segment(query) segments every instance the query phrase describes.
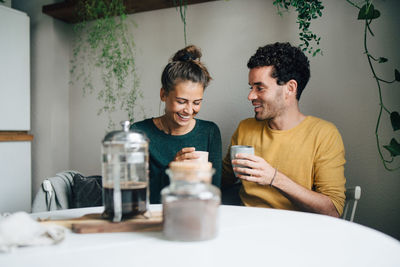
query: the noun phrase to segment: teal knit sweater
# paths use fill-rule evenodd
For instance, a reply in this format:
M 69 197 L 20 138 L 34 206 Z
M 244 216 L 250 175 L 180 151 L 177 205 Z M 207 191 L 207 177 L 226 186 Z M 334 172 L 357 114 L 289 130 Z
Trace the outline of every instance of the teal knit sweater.
M 139 130 L 145 133 L 149 140 L 149 156 L 150 199 L 150 204 L 156 204 L 161 203 L 161 198 L 160 193 L 163 188 L 169 184 L 169 178 L 165 172 L 169 164 L 174 158 L 178 151 L 185 147 L 194 147 L 198 151 L 209 151 L 209 159 L 215 171 L 212 182 L 215 186 L 220 187 L 221 181 L 221 166 L 222 164 L 221 139 L 220 131 L 217 125 L 213 122 L 197 119 L 195 126 L 192 131 L 184 135 L 176 136 L 166 134 L 155 126 L 152 119 L 148 119 L 135 123 L 131 127 L 132 130 Z

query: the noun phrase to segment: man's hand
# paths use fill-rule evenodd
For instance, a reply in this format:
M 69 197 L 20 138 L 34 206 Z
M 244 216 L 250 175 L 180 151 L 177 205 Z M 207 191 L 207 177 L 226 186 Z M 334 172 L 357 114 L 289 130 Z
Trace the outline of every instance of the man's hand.
M 236 158 L 232 161 L 232 165 L 241 165 L 241 167 L 237 166 L 232 169 L 236 172 L 238 178 L 248 181 L 257 183 L 261 185 L 268 185 L 270 184 L 276 170 L 262 158 L 257 156 L 245 153 L 236 154 Z
M 329 197 L 323 194 L 307 189 L 291 180 L 291 179 L 278 171 L 275 175 L 275 169 L 262 158 L 250 154 L 240 153 L 236 155 L 236 159 L 232 160 L 232 165 L 241 165 L 245 167 L 234 167 L 233 170 L 237 173 L 237 177 L 244 180 L 257 183 L 261 185 L 270 185 L 272 179 L 276 174 L 276 177 L 273 183 L 274 187 L 279 191 L 301 210 L 311 212 L 329 215 L 335 217 L 340 217 L 335 207 Z
M 179 151 L 177 153 L 174 159 L 174 161 L 181 161 L 197 159 L 199 158 L 199 155 L 195 153 L 192 153 L 195 151 L 195 147 L 187 147 L 183 148 Z

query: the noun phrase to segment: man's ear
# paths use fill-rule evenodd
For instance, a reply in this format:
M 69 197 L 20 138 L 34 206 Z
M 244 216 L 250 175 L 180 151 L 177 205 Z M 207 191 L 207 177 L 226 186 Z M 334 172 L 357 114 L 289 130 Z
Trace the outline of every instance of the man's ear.
M 167 95 L 168 95 L 166 90 L 163 88 L 161 88 L 160 91 L 160 98 L 162 102 L 165 102 L 166 100 Z
M 298 85 L 296 80 L 292 79 L 293 80 L 290 80 L 286 83 L 287 87 L 286 85 L 286 90 L 287 96 L 292 97 L 294 96 L 296 99 L 297 91 L 297 87 Z

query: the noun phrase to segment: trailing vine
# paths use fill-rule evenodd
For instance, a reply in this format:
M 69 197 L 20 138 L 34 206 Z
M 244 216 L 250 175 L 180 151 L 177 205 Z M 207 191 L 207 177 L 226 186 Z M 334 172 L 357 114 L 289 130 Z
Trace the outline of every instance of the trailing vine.
M 316 0 L 274 0 L 273 5 L 276 6 L 279 15 L 283 15 L 281 9 L 284 9 L 285 11 L 289 11 L 289 7 L 291 6 L 295 8 L 298 14 L 296 23 L 300 24 L 298 29 L 302 31 L 299 34 L 299 38 L 302 43 L 298 46 L 303 50 L 301 51 L 306 51 L 314 56 L 316 56 L 319 52 L 322 56 L 322 50 L 319 48 L 315 48 L 319 45 L 321 38 L 315 34 L 310 30 L 311 22 L 312 20 L 322 16 L 322 11 L 324 7 L 320 1 Z
M 364 53 L 366 56 L 372 73 L 377 85 L 379 96 L 379 113 L 375 130 L 376 141 L 379 154 L 383 164 L 386 170 L 392 171 L 400 169 L 400 166 L 395 167 L 391 167 L 390 164 L 393 163 L 395 157 L 400 156 L 400 143 L 393 137 L 389 144 L 383 146 L 390 154 L 389 158 L 383 156 L 379 135 L 380 124 L 383 113 L 386 113 L 390 119 L 392 127 L 394 132 L 400 130 L 400 114 L 396 111 L 392 111 L 384 104 L 382 96 L 382 83 L 391 84 L 396 82 L 400 82 L 400 73 L 398 69 L 394 69 L 394 75 L 393 80 L 386 80 L 377 75 L 373 63 L 378 64 L 384 63 L 388 61 L 388 59 L 384 57 L 377 57 L 371 54 L 368 48 L 367 37 L 371 36 L 375 37 L 371 27 L 372 22 L 380 17 L 380 11 L 374 7 L 371 0 L 364 0 L 362 6 L 358 5 L 350 0 L 345 0 L 359 11 L 357 19 L 364 21 Z
M 187 4 L 187 0 L 173 0 L 174 7 L 175 5 L 177 11 L 179 6 L 179 9 L 180 17 L 184 27 L 184 42 L 186 47 L 187 45 L 187 41 L 186 24 L 186 18 Z
M 98 100 L 102 102 L 102 106 L 98 111 L 98 115 L 104 113 L 108 114 L 109 122 L 108 128 L 115 127 L 110 115 L 118 108 L 126 113 L 129 119 L 133 122 L 135 118 L 134 108 L 138 99 L 142 97 L 142 93 L 139 89 L 139 80 L 135 70 L 134 45 L 133 36 L 128 34 L 125 8 L 123 0 L 78 0 L 78 15 L 83 21 L 73 26 L 76 34 L 71 63 L 71 82 L 82 80 L 82 90 L 84 95 L 96 92 Z M 94 69 L 100 70 L 102 83 L 100 87 L 93 84 L 92 74 Z

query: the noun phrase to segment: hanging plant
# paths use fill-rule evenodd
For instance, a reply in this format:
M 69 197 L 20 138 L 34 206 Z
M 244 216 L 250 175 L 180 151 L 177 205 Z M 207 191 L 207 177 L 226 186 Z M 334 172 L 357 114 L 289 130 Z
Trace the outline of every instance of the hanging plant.
M 173 5 L 177 7 L 176 8 L 177 11 L 179 6 L 179 12 L 181 20 L 183 24 L 184 30 L 184 40 L 185 46 L 187 46 L 187 42 L 186 25 L 186 18 L 187 4 L 187 0 L 173 0 Z
M 301 51 L 306 51 L 314 56 L 315 56 L 319 53 L 322 54 L 322 50 L 315 47 L 319 45 L 321 38 L 315 34 L 310 30 L 311 22 L 312 20 L 322 16 L 322 10 L 325 8 L 322 5 L 321 1 L 315 0 L 274 0 L 273 5 L 278 9 L 278 14 L 283 15 L 281 9 L 284 9 L 285 11 L 289 11 L 290 6 L 294 7 L 298 14 L 296 22 L 299 24 L 299 30 L 302 30 L 299 34 L 299 38 L 301 42 L 299 46 L 303 50 Z
M 184 29 L 183 34 L 184 32 L 184 43 L 186 47 L 187 45 L 187 36 L 186 25 L 187 27 L 186 18 L 186 13 L 188 4 L 188 0 L 173 0 L 173 4 L 176 8 L 177 12 L 179 10 L 180 17 L 183 24 Z M 226 0 L 224 1 L 228 1 L 230 0 Z
M 125 8 L 123 0 L 78 0 L 78 15 L 82 21 L 74 26 L 76 35 L 71 63 L 71 82 L 78 81 L 82 82 L 82 90 L 84 95 L 96 93 L 97 99 L 102 102 L 102 106 L 98 111 L 98 115 L 106 113 L 109 119 L 109 128 L 115 127 L 110 115 L 118 108 L 126 113 L 129 119 L 133 122 L 135 118 L 134 110 L 138 99 L 142 97 L 142 93 L 139 89 L 139 80 L 135 70 L 134 45 L 133 36 L 128 31 Z M 101 72 L 101 85 L 94 86 L 93 75 L 94 70 Z
M 400 73 L 398 69 L 394 69 L 393 74 L 393 79 L 391 80 L 384 79 L 377 75 L 373 64 L 381 64 L 389 61 L 387 58 L 374 56 L 369 50 L 367 40 L 371 37 L 375 37 L 371 27 L 373 21 L 379 18 L 381 15 L 380 11 L 374 7 L 371 0 L 364 0 L 362 5 L 358 5 L 349 0 L 346 1 L 359 10 L 357 19 L 364 21 L 364 53 L 368 61 L 372 74 L 377 86 L 379 98 L 379 113 L 375 130 L 376 141 L 379 154 L 383 164 L 386 170 L 392 171 L 400 169 L 400 166 L 394 167 L 390 165 L 394 160 L 394 158 L 400 156 L 400 143 L 393 137 L 388 145 L 382 145 L 390 154 L 389 158 L 383 156 L 382 150 L 380 142 L 379 132 L 382 115 L 386 114 L 390 120 L 394 132 L 400 130 L 400 117 L 399 112 L 391 110 L 384 104 L 382 93 L 382 84 L 392 84 L 396 82 L 400 82 Z

